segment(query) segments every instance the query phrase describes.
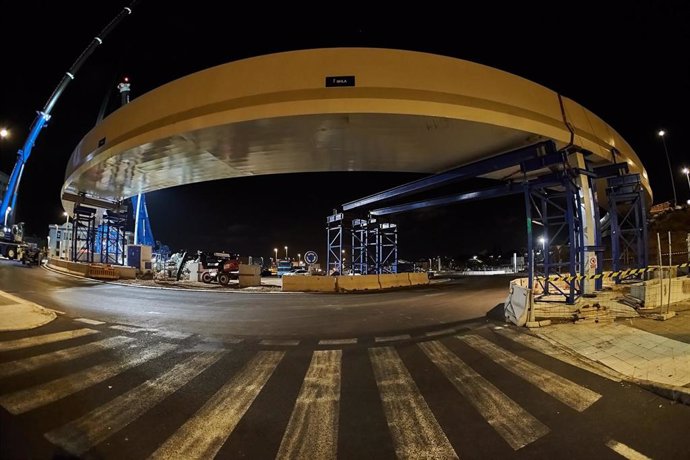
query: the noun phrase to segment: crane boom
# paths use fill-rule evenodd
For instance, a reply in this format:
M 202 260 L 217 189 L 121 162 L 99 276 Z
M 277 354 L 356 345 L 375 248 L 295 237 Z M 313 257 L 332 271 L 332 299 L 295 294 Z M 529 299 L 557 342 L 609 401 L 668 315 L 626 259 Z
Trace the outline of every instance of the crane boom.
M 38 135 L 51 116 L 50 114 L 55 104 L 70 82 L 74 79 L 76 74 L 86 60 L 103 41 L 106 36 L 127 16 L 132 13 L 133 8 L 139 0 L 133 0 L 130 4 L 122 9 L 99 33 L 82 52 L 62 78 L 41 111 L 37 111 L 37 115 L 31 126 L 29 134 L 22 148 L 18 151 L 16 163 L 10 176 L 6 192 L 3 197 L 2 203 L 0 207 L 0 214 L 4 219 L 5 225 L 8 225 L 8 217 L 12 216 L 15 209 L 19 186 L 25 165 L 30 155 Z M 10 223 L 14 221 L 10 218 Z

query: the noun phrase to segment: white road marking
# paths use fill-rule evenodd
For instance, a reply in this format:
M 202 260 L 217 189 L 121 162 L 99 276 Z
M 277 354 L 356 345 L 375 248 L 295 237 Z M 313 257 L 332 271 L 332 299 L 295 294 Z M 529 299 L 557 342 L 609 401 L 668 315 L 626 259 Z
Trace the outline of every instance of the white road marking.
M 110 329 L 118 330 L 131 333 L 144 332 L 150 331 L 149 329 L 143 328 L 133 327 L 121 325 L 113 325 L 109 327 L 111 328 Z
M 339 405 L 341 378 L 341 370 L 342 350 L 326 350 L 314 352 L 289 422 L 283 437 L 276 459 L 296 459 L 300 458 L 319 459 L 335 459 L 337 455 L 337 447 L 339 416 Z
M 495 330 L 495 332 L 516 342 L 522 345 L 540 352 L 568 364 L 588 371 L 612 381 L 620 382 L 621 379 L 609 373 L 604 371 L 560 350 L 544 340 L 524 333 L 519 333 L 509 329 L 503 329 L 499 330 Z
M 93 334 L 99 333 L 99 331 L 86 328 L 67 331 L 48 334 L 7 341 L 0 342 L 0 352 L 26 348 L 61 341 L 67 340 Z
M 228 382 L 215 393 L 204 405 L 200 410 L 181 427 L 162 445 L 149 458 L 156 459 L 209 459 L 214 457 L 230 435 L 271 376 L 286 352 L 278 351 L 261 351 L 251 360 Z
M 45 308 L 48 310 L 55 312 L 57 314 L 63 315 L 67 314 L 65 312 L 50 308 L 44 307 Z
M 611 439 L 605 445 L 623 457 L 629 460 L 651 460 L 651 458 L 646 456 L 631 448 L 626 445 Z
M 324 339 L 320 340 L 318 344 L 321 345 L 339 345 L 356 344 L 358 340 L 357 338 L 348 338 L 346 339 Z
M 63 448 L 68 452 L 74 455 L 79 456 L 127 426 L 139 417 L 186 384 L 216 362 L 223 356 L 225 352 L 208 352 L 194 355 L 177 364 L 168 371 L 156 378 L 147 381 L 81 417 L 61 427 L 46 433 L 45 437 L 51 442 Z
M 0 365 L 0 377 L 5 377 L 35 370 L 52 364 L 65 362 L 102 351 L 107 349 L 111 349 L 134 341 L 133 338 L 118 336 L 102 340 L 39 355 L 19 360 L 2 363 Z
M 265 339 L 260 341 L 260 345 L 279 346 L 297 346 L 300 341 L 295 339 Z
M 394 348 L 390 347 L 369 348 L 369 354 L 388 425 L 395 446 L 396 456 L 401 459 L 435 458 L 452 459 L 458 457 L 413 380 Z
M 73 320 L 80 322 L 92 325 L 100 325 L 105 324 L 105 322 L 86 318 L 77 318 Z
M 154 331 L 154 335 L 165 338 L 169 339 L 178 340 L 182 340 L 187 338 L 191 336 L 193 334 L 189 333 L 186 333 L 174 331 L 160 331 Z
M 443 329 L 445 330 L 440 330 L 428 332 L 425 333 L 425 336 L 430 337 L 455 333 L 457 331 L 454 329 Z
M 94 366 L 64 377 L 60 378 L 19 391 L 0 396 L 0 405 L 13 414 L 20 414 L 48 404 L 108 379 L 126 370 L 158 357 L 175 348 L 173 344 L 159 344 L 155 346 L 141 351 L 139 355 L 126 362 L 112 361 Z
M 487 356 L 506 369 L 579 412 L 583 411 L 599 399 L 601 395 L 539 366 L 508 351 L 480 336 L 474 335 L 456 337 Z
M 538 439 L 549 432 L 548 428 L 502 392 L 491 383 L 485 379 L 439 342 L 435 341 L 417 344 L 430 359 L 443 373 L 456 388 L 477 410 L 484 418 L 504 439 L 513 449 L 517 450 Z
M 412 337 L 408 334 L 404 334 L 400 335 L 392 336 L 379 337 L 375 337 L 375 342 L 378 343 L 382 343 L 396 341 L 406 340 L 411 338 Z

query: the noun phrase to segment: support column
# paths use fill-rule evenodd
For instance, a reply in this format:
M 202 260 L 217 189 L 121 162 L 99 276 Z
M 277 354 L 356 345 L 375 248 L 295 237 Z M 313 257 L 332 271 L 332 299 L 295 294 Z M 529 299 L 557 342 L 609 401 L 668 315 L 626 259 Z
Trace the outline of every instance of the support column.
M 591 182 L 591 177 L 587 173 L 587 166 L 584 155 L 580 152 L 569 155 L 569 162 L 572 167 L 576 168 L 577 173 L 575 177 L 575 183 L 577 187 L 580 198 L 580 213 L 582 221 L 582 227 L 584 255 L 584 272 L 585 276 L 594 275 L 601 272 L 599 265 L 599 260 L 597 256 L 596 249 L 599 245 L 597 236 L 598 222 L 596 218 L 599 209 L 595 209 L 598 205 L 595 200 Z M 595 279 L 586 279 L 581 282 L 582 294 L 589 294 L 595 291 Z

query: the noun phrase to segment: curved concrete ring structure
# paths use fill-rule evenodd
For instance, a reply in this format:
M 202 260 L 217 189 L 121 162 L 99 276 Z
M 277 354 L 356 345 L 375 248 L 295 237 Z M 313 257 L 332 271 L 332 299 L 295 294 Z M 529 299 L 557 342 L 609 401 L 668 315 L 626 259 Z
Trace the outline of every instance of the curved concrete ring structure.
M 631 172 L 642 173 L 644 185 L 651 195 L 646 172 L 634 151 L 614 129 L 584 107 L 544 87 L 514 75 L 468 61 L 424 53 L 383 49 L 353 48 L 331 48 L 280 53 L 242 60 L 211 68 L 174 81 L 141 96 L 109 116 L 87 134 L 74 151 L 67 168 L 63 191 L 80 192 L 103 198 L 118 200 L 141 193 L 189 183 L 241 176 L 296 172 L 340 171 L 390 171 L 434 173 L 549 138 L 561 146 L 568 145 L 571 135 L 565 120 L 575 129 L 574 144 L 591 152 L 594 163 L 609 163 L 614 146 L 629 164 Z M 351 86 L 328 86 L 334 77 L 345 77 L 335 84 Z

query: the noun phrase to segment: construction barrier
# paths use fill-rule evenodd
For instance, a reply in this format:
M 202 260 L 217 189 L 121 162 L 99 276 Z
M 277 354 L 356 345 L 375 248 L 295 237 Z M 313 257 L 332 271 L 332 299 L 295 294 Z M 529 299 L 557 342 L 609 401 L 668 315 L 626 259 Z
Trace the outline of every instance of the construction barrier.
M 87 277 L 98 279 L 119 279 L 119 276 L 115 270 L 109 265 L 89 265 L 87 273 Z
M 111 266 L 117 272 L 119 279 L 135 279 L 137 271 L 136 267 L 124 266 Z
M 353 275 L 349 276 L 337 276 L 337 289 L 341 292 L 349 292 L 371 290 L 378 290 L 381 288 L 379 282 L 379 275 Z
M 558 281 L 560 280 L 568 282 L 572 281 L 604 279 L 623 278 L 633 275 L 644 275 L 657 270 L 661 268 L 665 269 L 672 268 L 679 269 L 677 268 L 686 269 L 690 267 L 690 262 L 677 265 L 658 267 L 660 266 L 651 266 L 644 268 L 633 269 L 614 271 L 603 272 L 599 274 L 589 275 L 577 275 L 573 274 L 563 275 L 550 275 L 546 278 L 542 277 L 538 277 L 537 279 L 554 281 Z
M 261 267 L 257 265 L 240 264 L 238 277 L 239 281 L 239 288 L 254 286 L 261 286 Z
M 287 292 L 336 292 L 337 288 L 336 287 L 337 279 L 333 276 L 282 276 L 282 291 Z
M 530 320 L 529 316 L 532 303 L 532 292 L 526 285 L 526 279 L 518 279 L 510 282 L 510 292 L 504 304 L 504 312 L 506 320 L 511 322 L 518 326 L 523 326 Z
M 408 276 L 410 280 L 410 285 L 414 286 L 419 285 L 426 285 L 430 283 L 429 277 L 427 273 L 408 273 Z
M 383 274 L 379 275 L 379 282 L 381 289 L 394 288 L 402 287 L 406 287 L 410 286 L 410 281 L 409 277 L 407 273 L 403 273 L 399 274 Z
M 48 266 L 57 269 L 61 271 L 65 271 L 70 273 L 83 276 L 87 276 L 89 265 L 65 260 L 61 259 L 52 257 L 48 261 Z

